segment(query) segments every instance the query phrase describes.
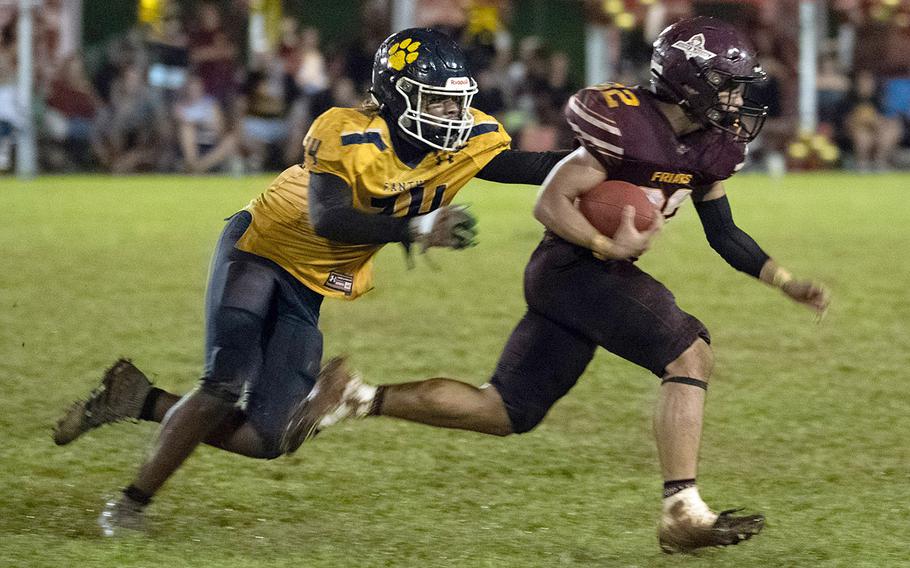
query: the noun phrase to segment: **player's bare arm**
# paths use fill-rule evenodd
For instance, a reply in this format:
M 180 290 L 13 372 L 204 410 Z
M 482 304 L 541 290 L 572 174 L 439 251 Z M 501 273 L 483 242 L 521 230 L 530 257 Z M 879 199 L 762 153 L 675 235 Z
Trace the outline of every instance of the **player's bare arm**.
M 653 226 L 640 233 L 634 226 L 634 210 L 630 207 L 623 210 L 623 219 L 616 234 L 612 239 L 598 232 L 577 209 L 574 201 L 588 189 L 607 179 L 607 172 L 600 162 L 583 147 L 579 147 L 556 165 L 543 184 L 534 211 L 535 218 L 559 236 L 572 243 L 591 249 L 599 259 L 624 259 L 639 256 L 649 249 L 652 239 L 663 225 L 663 217 L 657 214 Z
M 733 220 L 723 183 L 718 181 L 708 188 L 693 195 L 694 201 L 710 244 L 731 266 L 753 276 L 773 287 L 778 288 L 786 295 L 795 301 L 815 310 L 820 315 L 824 314 L 830 302 L 830 293 L 824 285 L 809 280 L 795 279 L 790 272 L 771 258 L 743 231 L 736 226 Z

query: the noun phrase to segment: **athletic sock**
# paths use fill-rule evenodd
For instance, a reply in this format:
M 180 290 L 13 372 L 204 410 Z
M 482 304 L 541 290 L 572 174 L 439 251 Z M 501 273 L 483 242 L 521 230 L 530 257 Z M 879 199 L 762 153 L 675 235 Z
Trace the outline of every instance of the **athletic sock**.
M 366 416 L 377 416 L 381 415 L 382 405 L 387 388 L 387 385 L 379 385 L 377 387 L 368 411 Z
M 142 408 L 138 417 L 139 420 L 154 421 L 154 414 L 157 401 L 161 394 L 165 392 L 161 389 L 153 386 L 146 397 Z
M 712 526 L 717 518 L 717 514 L 713 512 L 701 498 L 696 485 L 690 485 L 663 499 L 663 514 L 665 522 L 674 523 L 683 521 L 703 526 Z
M 663 497 L 667 498 L 672 496 L 686 488 L 696 486 L 696 481 L 694 478 L 688 479 L 665 481 L 663 484 Z
M 135 486 L 136 485 L 131 484 L 123 490 L 124 497 L 134 502 L 143 507 L 148 505 L 152 499 L 152 495 L 145 492 Z

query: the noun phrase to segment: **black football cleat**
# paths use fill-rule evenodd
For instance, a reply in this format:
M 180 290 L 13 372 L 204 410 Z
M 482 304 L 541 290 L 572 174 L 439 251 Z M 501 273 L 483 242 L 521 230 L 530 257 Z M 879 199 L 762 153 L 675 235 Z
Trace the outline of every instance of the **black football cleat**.
M 53 440 L 58 445 L 69 444 L 83 434 L 102 425 L 127 420 L 138 420 L 146 398 L 153 385 L 146 376 L 127 359 L 118 359 L 105 373 L 99 385 L 89 395 L 87 399 L 74 402 L 57 422 L 53 430 Z
M 700 548 L 711 547 L 724 547 L 738 544 L 760 533 L 764 526 L 765 518 L 762 514 L 735 516 L 741 509 L 726 510 L 720 513 L 712 525 L 700 526 L 684 515 L 676 514 L 682 512 L 682 503 L 678 503 L 671 512 L 662 519 L 658 532 L 659 543 L 662 551 L 669 554 L 692 552 Z

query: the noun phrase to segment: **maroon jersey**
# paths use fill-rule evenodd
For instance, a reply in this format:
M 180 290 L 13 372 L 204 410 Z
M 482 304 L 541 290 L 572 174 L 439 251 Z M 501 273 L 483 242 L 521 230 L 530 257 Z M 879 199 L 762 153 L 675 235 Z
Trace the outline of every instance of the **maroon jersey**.
M 570 99 L 565 114 L 578 142 L 604 165 L 609 179 L 617 179 L 640 185 L 648 194 L 649 198 L 667 217 L 671 217 L 694 188 L 706 187 L 717 181 L 726 179 L 742 167 L 746 150 L 746 144 L 736 141 L 731 134 L 710 127 L 677 138 L 667 120 L 658 108 L 652 93 L 639 87 L 626 87 L 612 82 L 582 89 Z

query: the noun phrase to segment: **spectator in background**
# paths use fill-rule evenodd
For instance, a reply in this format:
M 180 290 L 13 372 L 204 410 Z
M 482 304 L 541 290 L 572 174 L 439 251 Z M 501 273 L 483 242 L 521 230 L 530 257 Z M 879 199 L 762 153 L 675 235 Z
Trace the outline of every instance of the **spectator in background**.
M 334 107 L 349 108 L 359 107 L 363 100 L 355 89 L 354 83 L 351 79 L 341 76 L 334 80 L 330 88 L 313 98 L 312 105 L 313 114 L 317 116 Z
M 128 65 L 111 87 L 111 103 L 98 114 L 92 138 L 93 149 L 100 162 L 113 173 L 130 173 L 139 169 L 158 166 L 166 120 L 166 115 L 162 106 L 149 89 L 143 68 L 137 65 Z
M 115 84 L 123 75 L 127 67 L 136 66 L 143 69 L 147 68 L 148 56 L 145 47 L 145 36 L 136 28 L 110 38 L 103 44 L 100 58 L 96 53 L 94 58 L 89 50 L 86 54 L 86 66 L 93 71 L 90 75 L 94 88 L 106 105 L 110 105 L 112 97 L 112 91 Z
M 325 58 L 320 49 L 320 38 L 318 30 L 314 28 L 305 28 L 301 34 L 297 58 L 299 63 L 294 75 L 297 86 L 303 97 L 310 97 L 328 88 L 328 79 L 326 71 Z
M 796 84 L 796 76 L 786 63 L 776 55 L 782 51 L 774 30 L 767 28 L 759 28 L 751 34 L 767 77 L 764 81 L 748 86 L 746 94 L 760 105 L 767 107 L 767 118 L 760 134 L 749 146 L 748 159 L 762 162 L 769 172 L 776 174 L 785 168 L 785 149 L 796 133 L 796 122 L 792 117 L 792 113 L 787 113 L 785 101 L 785 85 Z
M 198 75 L 190 75 L 182 94 L 175 107 L 175 115 L 177 120 L 179 144 L 184 163 L 184 170 L 190 173 L 206 173 L 228 165 L 231 160 L 237 159 L 238 147 L 236 135 L 227 129 L 224 114 L 218 101 L 213 96 L 206 94 L 203 81 Z
M 238 115 L 242 116 L 241 123 L 241 145 L 247 157 L 247 167 L 253 171 L 261 171 L 272 149 L 279 148 L 284 151 L 289 135 L 289 126 L 287 117 L 292 95 L 282 59 L 275 52 L 264 52 L 257 56 L 252 69 L 248 74 L 241 92 Z
M 501 56 L 511 43 L 511 35 L 506 28 L 505 22 L 511 18 L 511 0 L 470 0 L 465 8 L 466 24 L 460 43 L 465 47 L 472 70 L 476 73 L 482 72 L 491 67 L 495 67 L 502 63 Z
M 549 58 L 549 68 L 547 88 L 553 103 L 556 107 L 561 108 L 575 92 L 576 90 L 571 81 L 570 73 L 571 61 L 567 53 L 560 51 L 554 51 Z
M 492 69 L 487 68 L 475 74 L 478 85 L 478 92 L 472 101 L 472 107 L 476 108 L 488 114 L 494 115 L 502 121 L 502 116 L 507 109 L 506 103 L 502 86 L 502 78 Z
M 898 124 L 903 131 L 902 143 L 910 149 L 910 67 L 900 76 L 890 78 L 883 82 L 882 91 L 882 107 L 884 115 Z
M 356 83 L 349 77 L 344 74 L 344 57 L 334 56 L 329 58 L 327 68 L 329 79 L 329 87 L 313 97 L 311 102 L 310 109 L 312 116 L 318 116 L 333 107 L 348 108 L 360 107 L 365 101 L 366 95 L 358 89 Z M 303 150 L 300 141 L 304 133 L 302 132 L 296 137 L 291 140 L 289 146 L 296 150 Z
M 281 26 L 281 31 L 278 42 L 277 53 L 285 65 L 285 73 L 292 77 L 299 65 L 298 59 L 300 46 L 299 24 L 297 18 L 290 16 L 286 16 L 282 19 Z
M 69 169 L 78 164 L 85 165 L 81 148 L 89 144 L 94 120 L 104 105 L 94 88 L 86 73 L 82 58 L 76 53 L 65 58 L 51 79 L 45 95 L 44 129 L 51 144 L 47 149 L 51 167 L 57 169 Z
M 415 26 L 431 28 L 440 31 L 453 38 L 460 38 L 467 25 L 468 21 L 467 7 L 471 2 L 467 0 L 417 0 L 415 12 Z
M 17 12 L 17 6 L 11 3 L 0 4 L 0 49 L 10 49 L 14 44 L 13 31 L 15 27 Z
M 285 153 L 286 162 L 296 162 L 300 160 L 302 151 L 301 142 L 313 118 L 320 113 L 313 110 L 314 99 L 319 97 L 329 89 L 329 77 L 325 57 L 320 48 L 320 37 L 318 31 L 313 28 L 306 28 L 301 33 L 298 51 L 296 55 L 297 67 L 293 70 L 294 88 L 296 95 L 290 113 L 290 130 L 288 142 Z
M 12 47 L 0 42 L 0 172 L 5 172 L 12 167 L 12 154 L 15 141 L 15 134 L 21 123 L 22 113 L 18 100 L 15 58 Z
M 363 36 L 355 39 L 353 43 L 346 48 L 344 55 L 345 70 L 344 74 L 349 77 L 354 81 L 358 91 L 363 92 L 367 92 L 371 82 L 372 60 L 373 54 L 369 47 L 376 46 Z
M 903 130 L 900 118 L 884 116 L 882 110 L 878 84 L 874 75 L 869 70 L 859 70 L 855 76 L 852 94 L 845 121 L 845 128 L 853 147 L 856 169 L 861 172 L 867 172 L 872 170 L 883 171 L 888 168 L 902 135 Z
M 555 52 L 545 59 L 541 59 L 539 68 L 532 69 L 533 76 L 530 80 L 536 85 L 532 91 L 533 109 L 532 118 L 521 131 L 519 138 L 519 146 L 522 150 L 533 151 L 549 151 L 561 148 L 572 147 L 575 137 L 564 119 L 562 109 L 574 91 L 569 81 L 570 60 L 564 52 Z
M 841 113 L 850 93 L 850 80 L 842 70 L 835 53 L 828 53 L 821 56 L 816 81 L 818 104 L 818 117 L 820 122 L 829 125 L 836 125 L 841 122 Z
M 508 93 L 509 98 L 518 100 L 518 107 L 527 107 L 531 105 L 521 101 L 534 93 L 536 89 L 544 86 L 547 82 L 547 64 L 541 39 L 536 36 L 528 36 L 520 40 L 518 50 L 518 56 L 509 66 L 507 72 L 509 84 Z
M 189 36 L 189 55 L 192 66 L 203 81 L 205 92 L 219 101 L 227 109 L 235 92 L 235 76 L 239 69 L 237 44 L 231 38 L 222 23 L 222 17 L 218 7 L 214 2 L 206 1 L 198 5 L 196 22 L 198 26 Z
M 147 44 L 149 55 L 148 81 L 151 87 L 160 89 L 165 100 L 169 102 L 173 101 L 186 82 L 189 63 L 189 44 L 180 15 L 179 8 L 176 4 L 169 4 L 159 30 L 152 29 L 148 35 Z
M 518 56 L 508 65 L 504 74 L 505 100 L 510 102 L 508 110 L 505 114 L 503 123 L 509 133 L 515 137 L 525 126 L 535 121 L 535 93 L 547 83 L 546 59 L 544 58 L 542 43 L 538 36 L 529 36 L 521 39 L 518 45 Z
M 345 75 L 353 79 L 357 93 L 366 93 L 372 82 L 372 72 L 375 50 L 375 46 L 380 44 L 388 34 L 388 30 L 390 26 L 390 17 L 389 2 L 385 0 L 366 0 L 362 2 L 359 17 L 359 28 L 360 32 L 344 50 Z

